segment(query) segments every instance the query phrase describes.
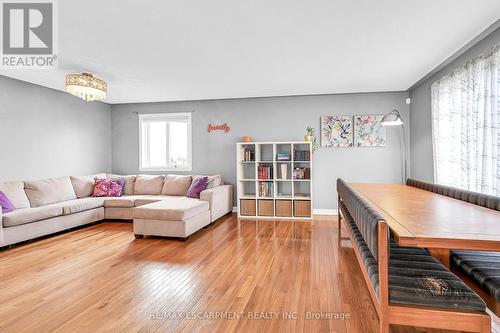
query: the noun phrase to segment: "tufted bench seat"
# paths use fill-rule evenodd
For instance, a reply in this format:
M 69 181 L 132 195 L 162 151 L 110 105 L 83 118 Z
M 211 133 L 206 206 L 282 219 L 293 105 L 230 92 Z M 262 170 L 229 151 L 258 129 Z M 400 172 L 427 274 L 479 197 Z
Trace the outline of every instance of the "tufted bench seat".
M 451 267 L 477 285 L 491 296 L 487 301 L 490 308 L 500 317 L 500 252 L 463 251 L 451 251 Z
M 425 249 L 400 247 L 391 239 L 389 250 L 389 304 L 398 304 L 424 306 L 455 309 L 465 309 L 484 312 L 486 307 L 481 298 L 458 278 L 434 258 Z M 339 206 L 362 258 L 373 285 L 377 293 L 379 288 L 378 271 L 378 263 L 371 253 L 358 228 L 344 204 L 341 201 Z
M 379 318 L 380 333 L 388 333 L 390 324 L 475 332 L 491 332 L 491 319 L 486 310 L 486 304 L 476 293 L 423 249 L 398 247 L 396 243 L 391 240 L 388 223 L 375 206 L 343 180 L 338 178 L 337 183 L 339 220 L 347 228 L 359 264 Z

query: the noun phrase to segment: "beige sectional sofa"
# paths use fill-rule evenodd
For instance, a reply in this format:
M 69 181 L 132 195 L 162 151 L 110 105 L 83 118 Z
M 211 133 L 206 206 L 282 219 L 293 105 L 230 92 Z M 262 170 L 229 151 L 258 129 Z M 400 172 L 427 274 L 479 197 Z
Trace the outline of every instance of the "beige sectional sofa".
M 21 242 L 105 219 L 118 219 L 133 220 L 135 210 L 138 215 L 137 221 L 134 225 L 134 231 L 138 236 L 149 235 L 185 237 L 232 211 L 232 185 L 223 185 L 220 175 L 210 179 L 211 188 L 200 193 L 200 199 L 189 198 L 185 196 L 191 182 L 191 176 L 164 176 L 134 175 L 120 176 L 125 178 L 124 195 L 120 197 L 92 197 L 94 178 L 113 178 L 119 175 L 99 174 L 87 176 L 71 176 L 32 181 L 0 182 L 0 191 L 4 192 L 17 210 L 2 215 L 0 210 L 0 247 Z

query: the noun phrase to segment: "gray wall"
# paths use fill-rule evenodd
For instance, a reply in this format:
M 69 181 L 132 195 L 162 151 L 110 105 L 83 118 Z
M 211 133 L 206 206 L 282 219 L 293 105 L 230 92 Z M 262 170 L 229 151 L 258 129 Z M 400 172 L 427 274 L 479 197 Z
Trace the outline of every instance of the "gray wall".
M 18 180 L 37 179 L 67 175 L 84 175 L 99 172 L 105 172 L 111 170 L 111 117 L 110 106 L 104 103 L 95 102 L 89 103 L 65 93 L 36 85 L 0 76 L 0 180 Z
M 430 88 L 433 83 L 454 70 L 481 53 L 487 51 L 494 45 L 500 42 L 500 27 L 466 51 L 460 56 L 441 69 L 426 80 L 411 88 L 409 92 L 411 97 L 410 114 L 411 133 L 410 137 L 411 163 L 411 176 L 415 178 L 434 182 L 432 137 L 431 128 L 431 92 Z
M 384 114 L 394 109 L 401 111 L 403 116 L 408 119 L 408 107 L 405 103 L 406 91 L 394 93 L 378 93 L 262 98 L 177 102 L 130 104 L 112 105 L 112 135 L 113 151 L 112 168 L 114 173 L 125 174 L 140 173 L 138 169 L 138 116 L 135 112 L 144 113 L 183 112 L 194 110 L 192 121 L 193 133 L 193 174 L 208 174 L 221 173 L 227 183 L 236 184 L 236 143 L 245 135 L 249 135 L 256 141 L 281 141 L 302 140 L 306 126 L 313 126 L 319 135 L 320 115 Z M 320 148 L 314 155 L 314 209 L 335 209 L 337 200 L 335 181 L 337 177 L 359 182 L 401 182 L 401 159 L 400 128 L 388 129 L 388 143 L 386 147 L 332 149 Z M 217 132 L 207 133 L 207 127 L 209 123 L 217 124 L 227 122 L 232 130 L 227 134 Z

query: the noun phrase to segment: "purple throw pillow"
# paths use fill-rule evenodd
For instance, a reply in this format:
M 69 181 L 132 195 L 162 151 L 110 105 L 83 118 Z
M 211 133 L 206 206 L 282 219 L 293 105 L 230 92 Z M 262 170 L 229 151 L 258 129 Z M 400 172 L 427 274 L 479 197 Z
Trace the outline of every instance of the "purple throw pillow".
M 200 197 L 200 193 L 206 189 L 208 184 L 208 177 L 204 176 L 206 177 L 194 178 L 188 191 L 186 196 L 191 198 L 195 198 L 199 199 Z
M 120 177 L 120 178 L 109 179 L 105 179 L 95 178 L 95 184 L 93 193 L 92 197 L 119 197 L 122 195 L 125 182 L 125 179 Z
M 11 212 L 15 210 L 15 208 L 13 204 L 12 203 L 2 191 L 0 191 L 0 203 L 1 209 L 3 214 Z

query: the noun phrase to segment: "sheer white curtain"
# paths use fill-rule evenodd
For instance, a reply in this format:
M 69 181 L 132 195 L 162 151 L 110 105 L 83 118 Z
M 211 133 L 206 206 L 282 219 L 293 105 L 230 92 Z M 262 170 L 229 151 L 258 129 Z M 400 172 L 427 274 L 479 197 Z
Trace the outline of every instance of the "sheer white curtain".
M 431 88 L 432 108 L 432 125 L 434 156 L 434 172 L 435 182 L 441 184 L 493 195 L 500 195 L 500 69 L 500 44 L 489 53 L 478 57 L 433 84 Z

